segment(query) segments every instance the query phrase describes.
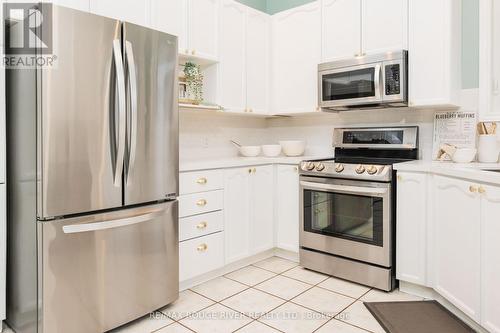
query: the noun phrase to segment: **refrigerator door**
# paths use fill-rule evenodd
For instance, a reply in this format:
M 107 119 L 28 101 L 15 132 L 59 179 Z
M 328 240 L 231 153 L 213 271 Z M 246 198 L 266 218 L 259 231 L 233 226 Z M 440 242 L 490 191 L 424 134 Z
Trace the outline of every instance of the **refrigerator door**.
M 125 205 L 131 205 L 176 197 L 178 193 L 178 129 L 177 68 L 177 37 L 129 23 L 123 23 L 123 32 L 128 100 L 127 134 L 127 152 L 125 160 L 124 190 L 125 196 Z
M 53 6 L 53 30 L 57 60 L 56 67 L 49 69 L 39 70 L 38 80 L 39 134 L 41 145 L 38 158 L 41 171 L 38 217 L 42 219 L 52 217 L 100 210 L 122 206 L 122 173 L 125 139 L 125 82 L 121 46 L 121 22 L 114 20 L 58 6 Z
M 158 309 L 178 299 L 179 286 L 178 281 L 178 201 L 171 201 L 162 204 L 52 222 L 39 222 L 41 233 L 41 252 L 43 263 L 40 274 L 42 286 L 42 305 L 40 312 L 44 332 L 57 333 L 76 333 L 105 332 Z

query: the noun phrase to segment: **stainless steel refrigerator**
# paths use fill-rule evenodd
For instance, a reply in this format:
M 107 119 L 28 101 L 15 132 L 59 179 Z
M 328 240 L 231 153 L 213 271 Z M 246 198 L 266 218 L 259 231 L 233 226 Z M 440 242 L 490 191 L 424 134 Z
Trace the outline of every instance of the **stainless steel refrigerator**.
M 7 71 L 8 103 L 8 323 L 19 333 L 90 333 L 107 331 L 169 304 L 178 298 L 178 133 L 177 86 L 177 37 L 132 24 L 61 7 L 53 6 L 53 14 L 56 66 L 48 69 L 11 69 Z

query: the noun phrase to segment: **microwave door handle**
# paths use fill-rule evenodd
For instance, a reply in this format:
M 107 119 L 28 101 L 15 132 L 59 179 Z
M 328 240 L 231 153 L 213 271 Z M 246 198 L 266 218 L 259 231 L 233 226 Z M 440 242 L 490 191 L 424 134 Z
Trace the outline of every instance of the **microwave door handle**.
M 382 88 L 383 90 L 383 85 L 381 85 L 381 74 L 382 68 L 381 64 L 377 64 L 375 67 L 374 86 L 375 92 L 375 96 L 377 100 L 381 100 L 383 95 Z
M 344 185 L 323 184 L 311 182 L 301 181 L 300 185 L 306 189 L 324 191 L 332 191 L 340 193 L 352 194 L 356 195 L 375 196 L 385 196 L 388 192 L 388 188 L 380 188 L 364 187 Z
M 123 169 L 125 149 L 126 131 L 126 96 L 125 81 L 124 68 L 122 56 L 121 42 L 118 38 L 113 41 L 113 53 L 116 76 L 116 85 L 118 93 L 118 131 L 117 148 L 114 178 L 114 187 L 121 187 L 121 180 Z
M 127 185 L 129 185 L 131 181 L 131 175 L 133 171 L 135 163 L 136 156 L 138 121 L 137 123 L 138 115 L 137 116 L 138 108 L 138 96 L 136 68 L 132 45 L 129 41 L 125 41 L 125 50 L 128 72 L 128 77 L 130 88 L 130 113 L 131 123 L 129 127 L 130 143 L 130 147 L 128 159 L 128 165 L 126 179 Z

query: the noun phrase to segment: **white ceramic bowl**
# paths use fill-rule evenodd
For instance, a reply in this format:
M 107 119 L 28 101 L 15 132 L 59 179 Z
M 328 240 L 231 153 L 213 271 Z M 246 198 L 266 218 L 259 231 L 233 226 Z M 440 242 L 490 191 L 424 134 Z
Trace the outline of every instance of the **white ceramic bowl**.
M 304 141 L 292 140 L 288 141 L 281 141 L 279 142 L 282 147 L 283 151 L 286 156 L 300 156 L 304 154 L 305 148 L 306 146 Z
M 262 145 L 262 151 L 264 156 L 269 157 L 276 157 L 280 155 L 281 153 L 282 148 L 281 145 Z
M 477 149 L 471 148 L 458 148 L 452 157 L 452 161 L 456 163 L 468 163 L 472 162 L 475 158 L 476 157 Z
M 259 146 L 241 146 L 239 149 L 241 155 L 247 157 L 255 157 L 259 155 L 261 151 L 261 147 Z

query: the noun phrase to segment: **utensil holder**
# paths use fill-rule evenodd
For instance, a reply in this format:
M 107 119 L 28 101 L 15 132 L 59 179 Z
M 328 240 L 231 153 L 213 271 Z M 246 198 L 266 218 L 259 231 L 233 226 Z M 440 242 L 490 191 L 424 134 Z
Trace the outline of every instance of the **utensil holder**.
M 498 139 L 497 135 L 479 135 L 478 150 L 478 161 L 482 163 L 497 163 L 499 159 L 499 155 L 500 153 Z

